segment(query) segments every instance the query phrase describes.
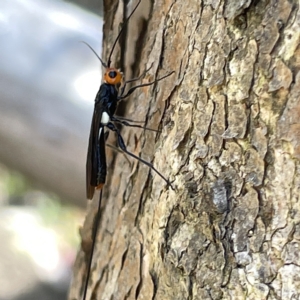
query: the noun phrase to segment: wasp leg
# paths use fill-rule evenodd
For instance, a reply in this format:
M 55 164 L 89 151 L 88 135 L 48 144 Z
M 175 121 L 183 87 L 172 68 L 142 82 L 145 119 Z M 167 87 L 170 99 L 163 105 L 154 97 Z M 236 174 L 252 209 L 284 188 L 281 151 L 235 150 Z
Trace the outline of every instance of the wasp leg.
M 173 74 L 175 72 L 173 71 L 164 76 L 151 82 L 135 86 L 129 89 L 127 93 L 124 95 L 123 95 L 125 88 L 123 89 L 122 87 L 121 92 L 119 97 L 118 95 L 118 101 L 126 98 L 130 95 L 138 88 L 139 88 L 152 85 L 155 83 L 156 83 Z
M 139 125 L 131 124 L 127 122 L 114 117 L 111 117 L 111 120 L 122 124 L 126 126 L 131 127 L 139 128 L 151 131 L 157 132 L 161 132 L 161 131 L 149 128 L 148 128 L 144 126 Z
M 124 94 L 126 87 L 127 84 L 132 82 L 137 81 L 144 77 L 147 72 L 152 68 L 153 64 L 151 64 L 151 66 L 142 73 L 139 77 L 125 81 L 123 86 L 121 87 L 120 92 L 120 96 L 122 96 Z
M 146 165 L 151 169 L 157 173 L 167 184 L 169 186 L 174 190 L 174 188 L 169 180 L 164 177 L 152 164 L 139 157 L 132 153 L 128 151 L 123 139 L 119 131 L 115 126 L 113 123 L 108 123 L 106 126 L 111 130 L 117 133 L 118 139 L 118 144 L 121 149 L 127 154 L 138 160 Z
M 122 120 L 134 123 L 145 123 L 145 121 L 138 121 L 127 118 L 126 118 L 122 116 L 115 115 L 116 118 Z

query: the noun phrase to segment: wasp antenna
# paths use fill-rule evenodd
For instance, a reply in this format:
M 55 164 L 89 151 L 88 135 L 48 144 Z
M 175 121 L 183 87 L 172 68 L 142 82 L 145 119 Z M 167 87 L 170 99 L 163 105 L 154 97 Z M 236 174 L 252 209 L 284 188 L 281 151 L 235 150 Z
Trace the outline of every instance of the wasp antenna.
M 100 61 L 103 67 L 106 68 L 107 68 L 107 66 L 96 52 L 89 44 L 83 41 L 80 42 L 82 43 L 89 47 L 92 51 L 97 57 Z
M 133 10 L 124 23 L 113 45 L 110 53 L 108 59 L 107 63 L 107 67 L 109 68 L 111 63 L 111 57 L 117 42 L 119 39 L 122 33 L 125 26 L 135 11 L 139 5 L 141 1 L 142 0 L 139 0 L 137 4 Z

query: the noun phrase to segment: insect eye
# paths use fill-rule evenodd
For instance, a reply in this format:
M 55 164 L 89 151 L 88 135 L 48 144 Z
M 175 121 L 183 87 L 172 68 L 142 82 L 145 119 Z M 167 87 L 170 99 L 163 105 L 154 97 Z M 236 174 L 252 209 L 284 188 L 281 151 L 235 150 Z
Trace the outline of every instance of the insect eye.
M 115 71 L 110 71 L 109 74 L 108 74 L 110 78 L 115 78 L 117 76 L 117 72 Z

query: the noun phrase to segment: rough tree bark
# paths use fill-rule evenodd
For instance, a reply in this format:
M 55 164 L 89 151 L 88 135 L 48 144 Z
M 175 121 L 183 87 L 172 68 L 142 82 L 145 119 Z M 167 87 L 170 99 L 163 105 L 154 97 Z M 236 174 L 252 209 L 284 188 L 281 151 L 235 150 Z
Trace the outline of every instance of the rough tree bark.
M 126 116 L 135 119 L 146 119 L 148 127 L 159 128 L 161 133 L 146 132 L 125 128 L 123 132 L 126 141 L 132 151 L 153 162 L 156 167 L 173 181 L 177 191 L 166 188 L 166 184 L 145 166 L 134 162 L 130 165 L 122 155 L 116 155 L 110 179 L 105 189 L 103 208 L 92 269 L 88 299 L 300 299 L 300 208 L 299 200 L 300 178 L 300 122 L 300 14 L 298 1 L 275 0 L 265 1 L 168 1 L 156 0 L 149 9 L 149 13 L 140 18 L 141 8 L 132 21 L 133 28 L 143 30 L 129 35 L 132 44 L 126 49 L 138 59 L 135 65 L 140 73 L 153 63 L 145 82 L 173 70 L 177 73 L 154 86 L 137 92 L 126 104 Z M 116 35 L 121 7 L 106 1 L 105 54 Z M 80 299 L 86 268 L 86 254 L 80 250 L 77 259 L 69 299 Z M 96 205 L 95 199 L 89 209 L 82 239 L 87 240 Z M 128 62 L 124 73 L 131 67 Z

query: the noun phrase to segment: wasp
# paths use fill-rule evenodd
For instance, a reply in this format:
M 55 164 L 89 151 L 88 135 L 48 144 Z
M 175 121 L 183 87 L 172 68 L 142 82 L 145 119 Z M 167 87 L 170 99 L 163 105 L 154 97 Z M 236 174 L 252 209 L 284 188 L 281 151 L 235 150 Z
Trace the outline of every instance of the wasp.
M 141 78 L 132 79 L 124 82 L 119 92 L 118 87 L 122 83 L 123 75 L 121 71 L 115 68 L 111 67 L 111 56 L 124 27 L 123 25 L 114 43 L 106 64 L 89 45 L 85 43 L 96 55 L 99 59 L 103 67 L 106 69 L 104 74 L 103 81 L 97 94 L 95 100 L 94 112 L 92 118 L 87 155 L 86 170 L 86 193 L 87 199 L 92 199 L 95 191 L 95 189 L 102 189 L 103 185 L 105 184 L 107 171 L 105 147 L 107 135 L 104 130 L 105 127 L 112 131 L 116 132 L 118 145 L 121 150 L 130 156 L 140 161 L 156 172 L 167 184 L 168 186 L 172 187 L 171 183 L 150 163 L 128 151 L 120 132 L 113 122 L 120 123 L 127 126 L 148 129 L 139 125 L 129 123 L 122 118 L 114 116 L 119 102 L 132 94 L 137 89 L 142 87 L 149 86 L 173 74 L 175 72 L 171 72 L 164 76 L 151 82 L 134 86 L 125 92 L 127 84 Z M 129 16 L 126 21 L 127 22 L 137 8 L 141 1 L 140 0 L 135 7 Z

